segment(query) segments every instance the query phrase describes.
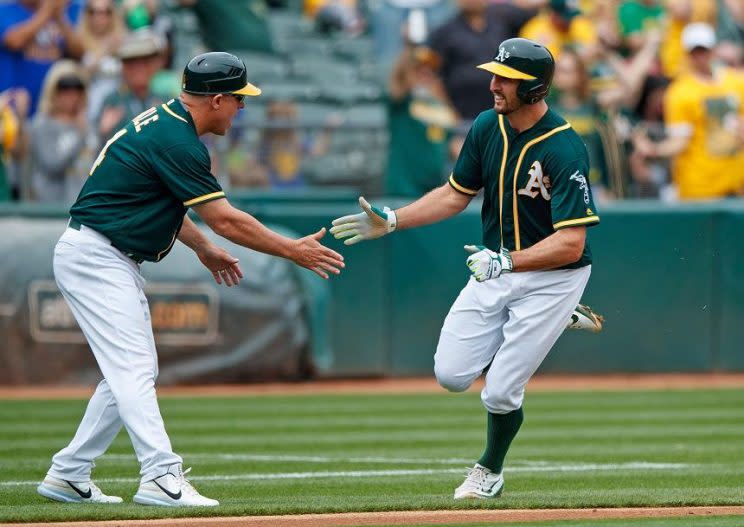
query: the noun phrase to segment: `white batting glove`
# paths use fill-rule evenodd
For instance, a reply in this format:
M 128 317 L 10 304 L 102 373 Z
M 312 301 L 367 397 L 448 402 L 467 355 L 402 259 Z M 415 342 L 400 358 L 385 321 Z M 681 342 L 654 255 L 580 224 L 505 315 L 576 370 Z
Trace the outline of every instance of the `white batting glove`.
M 498 252 L 491 251 L 483 246 L 469 245 L 464 246 L 465 251 L 472 254 L 466 259 L 466 264 L 474 278 L 479 282 L 483 282 L 487 280 L 499 277 L 503 273 L 507 273 L 512 271 L 512 260 L 508 250 L 503 248 Z
M 352 245 L 364 240 L 379 238 L 395 230 L 397 226 L 397 219 L 395 213 L 389 207 L 385 207 L 381 210 L 369 204 L 364 197 L 359 197 L 359 204 L 364 212 L 345 216 L 333 220 L 333 226 L 330 230 L 331 234 L 337 239 L 349 238 L 344 241 L 344 245 Z

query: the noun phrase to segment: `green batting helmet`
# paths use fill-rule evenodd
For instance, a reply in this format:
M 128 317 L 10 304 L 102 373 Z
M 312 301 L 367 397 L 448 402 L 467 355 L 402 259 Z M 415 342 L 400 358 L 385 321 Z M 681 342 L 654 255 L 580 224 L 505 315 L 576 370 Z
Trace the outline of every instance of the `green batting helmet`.
M 554 70 L 554 59 L 549 50 L 536 42 L 522 38 L 512 38 L 501 43 L 497 54 L 492 62 L 482 64 L 477 67 L 499 76 L 521 81 L 517 90 L 517 94 L 521 101 L 527 104 L 533 104 L 541 100 L 547 95 L 552 81 Z
M 247 75 L 245 63 L 239 58 L 229 53 L 221 52 L 210 52 L 198 55 L 189 61 L 184 70 L 182 81 L 182 91 L 196 95 L 229 94 L 256 96 L 261 94 L 261 90 L 247 81 Z

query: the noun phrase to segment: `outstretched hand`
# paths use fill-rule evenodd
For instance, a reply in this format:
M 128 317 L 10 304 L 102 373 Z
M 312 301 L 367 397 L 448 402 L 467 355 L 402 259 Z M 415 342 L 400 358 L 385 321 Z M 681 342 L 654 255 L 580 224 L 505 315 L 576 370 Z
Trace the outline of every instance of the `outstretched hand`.
M 325 226 L 314 234 L 306 236 L 295 241 L 294 250 L 291 258 L 296 264 L 311 270 L 320 276 L 325 279 L 329 278 L 328 272 L 338 275 L 341 268 L 345 267 L 343 256 L 329 248 L 321 244 L 319 240 L 323 238 L 326 233 Z
M 215 245 L 212 245 L 197 253 L 198 257 L 204 266 L 210 270 L 217 284 L 224 284 L 229 287 L 239 284 L 241 278 L 243 278 L 243 274 L 238 264 L 239 260 L 230 255 L 227 251 Z
M 369 204 L 364 197 L 360 197 L 358 201 L 363 212 L 345 216 L 333 220 L 331 231 L 335 238 L 344 240 L 344 245 L 352 245 L 361 241 L 379 238 L 395 230 L 397 226 L 397 218 L 395 212 L 388 207 L 380 209 Z

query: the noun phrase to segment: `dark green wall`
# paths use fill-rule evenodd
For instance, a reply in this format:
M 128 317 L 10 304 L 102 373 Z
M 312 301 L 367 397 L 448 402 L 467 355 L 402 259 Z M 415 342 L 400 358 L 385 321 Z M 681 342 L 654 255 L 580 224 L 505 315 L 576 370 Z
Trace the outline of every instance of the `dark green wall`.
M 744 203 L 732 202 L 691 205 L 667 205 L 655 202 L 625 202 L 601 207 L 601 225 L 588 230 L 594 258 L 593 272 L 583 301 L 606 316 L 605 330 L 597 335 L 584 332 L 565 332 L 541 368 L 545 372 L 638 372 L 744 370 L 744 240 Z M 329 345 L 333 360 L 325 375 L 430 375 L 441 322 L 467 278 L 462 245 L 480 241 L 479 209 L 475 205 L 458 216 L 436 225 L 396 233 L 382 239 L 347 247 L 327 236 L 326 243 L 345 255 L 347 266 L 342 275 L 331 279 Z M 325 199 L 318 195 L 311 200 L 244 197 L 233 201 L 266 222 L 284 226 L 298 233 L 311 234 L 338 216 L 359 211 L 349 192 L 340 192 Z M 398 206 L 403 203 L 383 199 L 374 203 Z

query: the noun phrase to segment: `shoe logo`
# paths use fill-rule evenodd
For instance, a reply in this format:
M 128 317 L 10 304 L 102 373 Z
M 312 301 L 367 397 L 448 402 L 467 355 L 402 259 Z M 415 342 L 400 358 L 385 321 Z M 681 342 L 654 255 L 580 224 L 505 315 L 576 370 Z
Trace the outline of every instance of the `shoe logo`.
M 179 489 L 178 493 L 173 493 L 169 491 L 161 485 L 155 480 L 153 480 L 153 484 L 154 483 L 167 495 L 171 498 L 175 500 L 177 500 L 181 499 L 182 495 L 182 493 L 180 489 Z
M 575 324 L 579 322 L 579 316 L 575 314 L 572 314 L 571 318 L 572 320 L 572 324 Z
M 92 496 L 92 492 L 90 488 L 85 492 L 82 491 L 70 482 L 65 480 L 68 485 L 80 496 L 85 499 L 90 499 Z

